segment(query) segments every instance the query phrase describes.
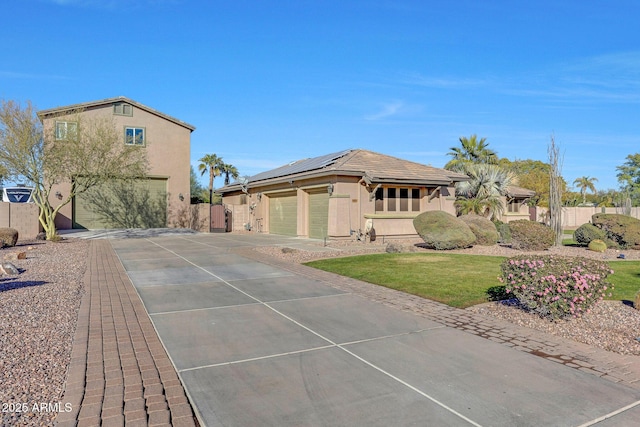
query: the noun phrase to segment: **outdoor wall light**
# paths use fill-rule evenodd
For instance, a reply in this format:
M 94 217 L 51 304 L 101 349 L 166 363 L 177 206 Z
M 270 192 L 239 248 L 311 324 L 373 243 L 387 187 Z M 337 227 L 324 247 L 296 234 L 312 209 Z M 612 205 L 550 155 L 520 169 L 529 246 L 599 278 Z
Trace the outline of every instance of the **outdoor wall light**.
M 333 193 L 334 189 L 334 185 L 332 184 L 328 184 L 327 189 L 327 191 L 330 197 Z
M 180 192 L 178 196 L 180 201 L 184 201 L 184 195 L 181 193 Z
M 55 195 L 57 199 L 58 198 L 60 200 L 62 199 L 62 195 L 60 191 L 56 191 Z

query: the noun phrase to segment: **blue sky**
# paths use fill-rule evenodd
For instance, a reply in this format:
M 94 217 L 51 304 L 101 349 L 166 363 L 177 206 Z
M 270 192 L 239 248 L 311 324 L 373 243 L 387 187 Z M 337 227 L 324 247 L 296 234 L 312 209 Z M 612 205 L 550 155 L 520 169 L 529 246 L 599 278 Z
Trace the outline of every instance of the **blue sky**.
M 508 0 L 388 0 L 197 1 L 179 0 L 23 0 L 2 2 L 3 24 L 0 28 L 0 98 L 33 102 L 39 110 L 123 95 L 196 126 L 192 137 L 191 156 L 194 167 L 205 153 L 214 153 L 237 167 L 242 175 L 251 175 L 295 160 L 352 148 L 363 148 L 440 167 L 448 161 L 449 148 L 459 145 L 458 137 L 474 134 L 485 138 L 500 157 L 548 161 L 547 149 L 552 134 L 564 157 L 562 174 L 569 183 L 581 176 L 597 177 L 597 189 L 617 188 L 616 167 L 623 164 L 627 155 L 640 152 L 640 32 L 637 27 L 640 1 Z

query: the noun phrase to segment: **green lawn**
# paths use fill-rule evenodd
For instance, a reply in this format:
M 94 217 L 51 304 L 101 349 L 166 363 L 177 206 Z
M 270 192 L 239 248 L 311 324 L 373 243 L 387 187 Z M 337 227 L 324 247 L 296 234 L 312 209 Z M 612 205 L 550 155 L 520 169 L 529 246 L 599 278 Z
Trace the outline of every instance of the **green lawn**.
M 506 258 L 502 257 L 438 253 L 411 253 L 407 254 L 375 254 L 315 261 L 305 264 L 312 267 L 395 289 L 447 304 L 454 307 L 464 308 L 487 301 L 487 289 L 501 285 L 497 278 L 500 274 L 500 264 Z M 616 286 L 611 300 L 633 300 L 635 294 L 640 288 L 640 261 L 613 261 L 609 263 L 615 272 L 608 280 Z
M 612 297 L 609 299 L 634 301 L 635 295 L 640 289 L 640 261 L 610 261 L 609 263 L 614 271 L 613 275 L 609 276 L 609 281 L 615 286 Z

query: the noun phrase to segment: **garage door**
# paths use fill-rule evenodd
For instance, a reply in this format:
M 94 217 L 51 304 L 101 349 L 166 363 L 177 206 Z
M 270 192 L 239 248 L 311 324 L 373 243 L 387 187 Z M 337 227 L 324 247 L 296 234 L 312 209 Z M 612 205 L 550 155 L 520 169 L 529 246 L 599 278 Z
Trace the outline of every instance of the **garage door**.
M 269 232 L 272 234 L 278 234 L 292 236 L 297 236 L 297 197 L 296 193 L 287 193 L 270 196 L 269 213 Z
M 309 237 L 320 239 L 327 237 L 328 217 L 329 196 L 326 189 L 316 192 L 309 193 Z
M 159 228 L 167 226 L 167 179 L 146 179 L 144 180 L 114 180 L 93 188 L 88 191 L 77 196 L 73 202 L 73 227 L 85 229 L 136 228 Z

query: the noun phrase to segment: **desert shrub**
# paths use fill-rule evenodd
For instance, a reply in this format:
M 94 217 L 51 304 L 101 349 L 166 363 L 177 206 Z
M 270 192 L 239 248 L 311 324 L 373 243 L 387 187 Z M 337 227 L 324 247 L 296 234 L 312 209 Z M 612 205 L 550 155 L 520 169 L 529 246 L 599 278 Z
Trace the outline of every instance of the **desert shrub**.
M 13 247 L 16 245 L 19 235 L 18 230 L 11 228 L 0 228 L 0 247 Z
M 502 221 L 496 220 L 495 219 L 494 223 L 499 235 L 499 240 L 497 240 L 501 243 L 509 244 L 512 240 L 510 228 L 508 223 L 503 223 Z
M 458 218 L 467 224 L 476 238 L 475 244 L 486 246 L 491 246 L 497 244 L 499 235 L 495 225 L 490 220 L 483 216 L 470 214 L 472 215 L 463 215 Z
M 588 249 L 592 251 L 599 252 L 605 252 L 607 248 L 607 244 L 603 241 L 599 239 L 595 239 L 588 243 Z
M 524 308 L 541 316 L 552 320 L 570 317 L 578 317 L 589 312 L 593 305 L 604 298 L 606 293 L 610 296 L 613 286 L 605 279 L 613 272 L 606 262 L 579 257 L 546 256 L 521 256 L 508 259 L 502 263 L 500 281 L 505 284 L 506 292 L 513 295 Z
M 629 216 L 618 214 L 601 214 L 592 215 L 592 223 L 597 227 L 603 230 L 606 234 L 607 238 L 616 242 L 622 248 L 640 249 L 640 220 Z
M 414 218 L 413 223 L 415 229 L 425 243 L 425 247 L 440 250 L 456 249 L 470 247 L 477 239 L 467 224 L 458 218 L 444 211 L 428 211 L 420 214 Z
M 551 228 L 543 224 L 528 220 L 517 220 L 509 223 L 512 239 L 511 243 L 513 248 L 523 250 L 545 250 L 551 247 L 555 241 L 555 234 Z
M 617 248 L 618 244 L 614 241 L 607 238 L 607 233 L 603 230 L 590 223 L 586 223 L 577 228 L 574 232 L 574 240 L 581 245 L 587 246 L 593 240 L 600 240 L 604 242 L 608 247 L 613 248 Z

